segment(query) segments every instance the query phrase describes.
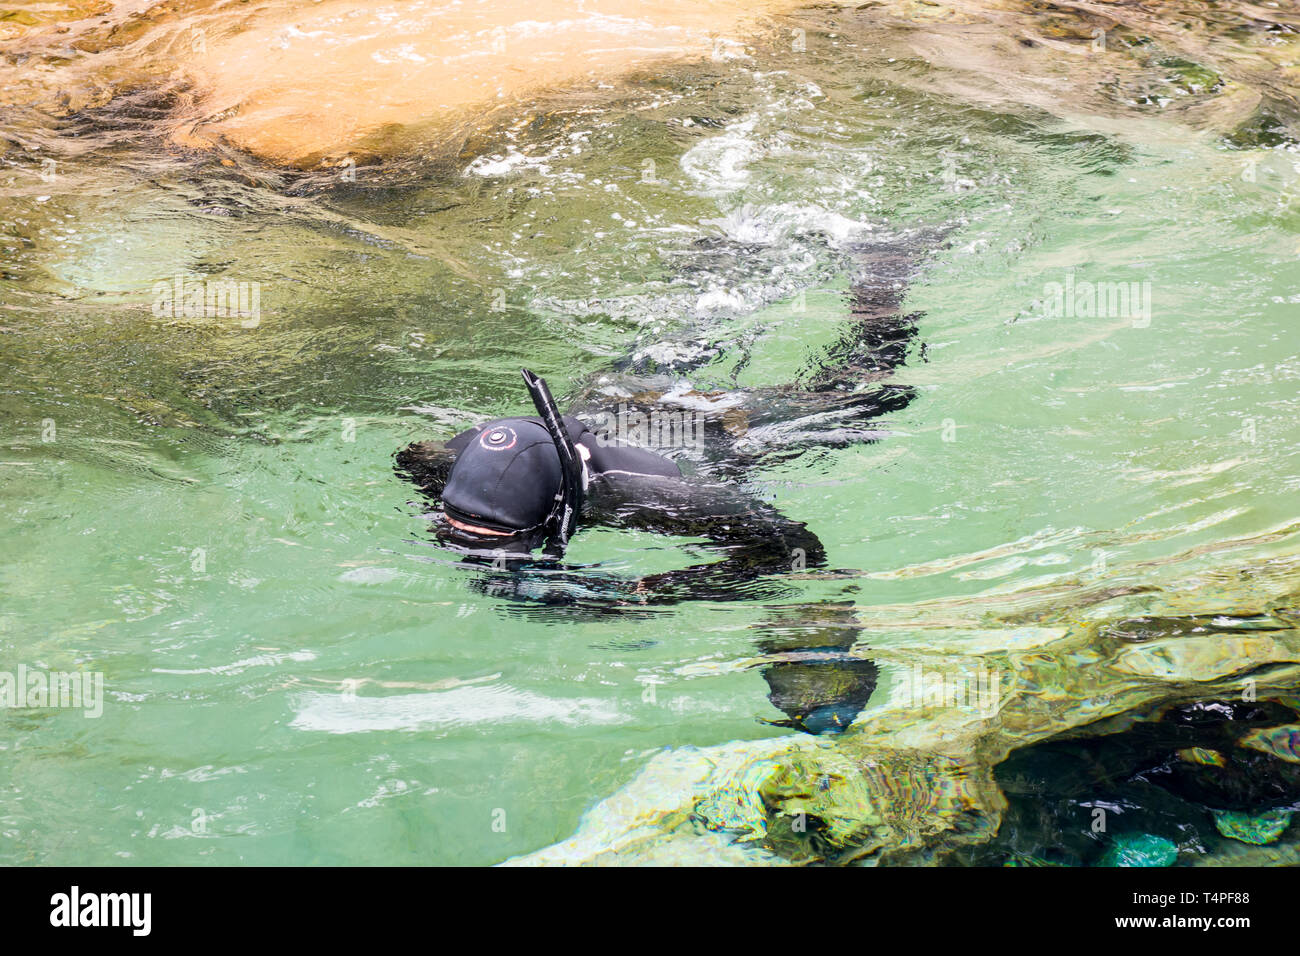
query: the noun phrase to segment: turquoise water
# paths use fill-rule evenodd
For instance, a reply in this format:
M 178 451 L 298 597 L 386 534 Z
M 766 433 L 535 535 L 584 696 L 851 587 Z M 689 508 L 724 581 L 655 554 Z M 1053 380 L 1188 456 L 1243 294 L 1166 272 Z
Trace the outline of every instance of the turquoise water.
M 891 700 L 912 651 L 962 655 L 970 667 L 1024 641 L 1024 630 L 1156 615 L 1251 613 L 1295 607 L 1300 373 L 1300 176 L 1291 147 L 1231 149 L 1220 136 L 1152 121 L 1113 129 L 1022 108 L 996 110 L 917 90 L 901 66 L 846 46 L 819 54 L 682 70 L 594 109 L 556 110 L 453 159 L 357 170 L 355 183 L 271 172 L 254 183 L 204 157 L 160 153 L 144 138 L 107 137 L 86 154 L 62 153 L 52 182 L 33 176 L 40 152 L 61 149 L 60 134 L 13 122 L 0 170 L 4 263 L 0 348 L 1 663 L 105 675 L 103 717 L 68 709 L 9 709 L 0 770 L 0 862 L 52 864 L 492 864 L 568 839 L 591 807 L 637 778 L 654 756 L 736 742 L 806 738 L 781 726 L 756 662 L 759 640 L 814 621 L 828 601 L 844 607 L 883 670 L 864 723 Z M 526 408 L 516 369 L 526 363 L 570 395 L 629 352 L 721 344 L 722 356 L 693 375 L 697 387 L 765 386 L 798 379 L 845 318 L 854 242 L 941 224 L 955 227 L 905 297 L 925 347 L 895 377 L 919 393 L 876 444 L 813 452 L 756 474 L 753 489 L 820 535 L 835 574 L 795 578 L 780 605 L 691 603 L 653 614 L 538 615 L 467 586 L 477 574 L 434 546 L 413 488 L 393 473 L 392 454 L 407 443 Z M 699 547 L 659 536 L 588 529 L 575 540 L 570 560 L 627 578 L 702 560 Z M 153 286 L 177 277 L 259 283 L 260 321 L 156 316 Z M 1151 314 L 1049 314 L 1050 283 L 1138 283 Z M 1078 648 L 1056 652 L 1050 634 L 1037 652 L 1067 667 Z M 909 744 L 926 749 L 927 722 L 920 719 Z M 1148 687 L 1143 707 L 1174 693 Z

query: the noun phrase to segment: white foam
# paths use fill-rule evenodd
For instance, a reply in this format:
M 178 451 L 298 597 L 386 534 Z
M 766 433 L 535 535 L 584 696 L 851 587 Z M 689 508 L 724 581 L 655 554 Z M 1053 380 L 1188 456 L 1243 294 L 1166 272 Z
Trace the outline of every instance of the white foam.
M 512 148 L 505 155 L 481 156 L 472 161 L 465 171 L 465 175 L 476 175 L 484 177 L 496 177 L 503 176 L 522 169 L 533 169 L 543 173 L 550 172 L 550 167 L 545 162 L 534 157 L 530 157 Z
M 751 181 L 748 165 L 763 155 L 763 149 L 752 135 L 758 120 L 758 116 L 751 116 L 730 126 L 721 134 L 701 141 L 683 154 L 680 161 L 681 168 L 696 185 L 698 190 L 706 194 L 727 194 L 743 188 Z
M 727 237 L 738 242 L 761 245 L 786 244 L 794 234 L 821 233 L 837 245 L 861 239 L 874 228 L 871 223 L 853 219 L 814 204 L 781 203 L 769 205 L 746 203 L 718 218 L 704 221 L 704 225 L 711 226 Z

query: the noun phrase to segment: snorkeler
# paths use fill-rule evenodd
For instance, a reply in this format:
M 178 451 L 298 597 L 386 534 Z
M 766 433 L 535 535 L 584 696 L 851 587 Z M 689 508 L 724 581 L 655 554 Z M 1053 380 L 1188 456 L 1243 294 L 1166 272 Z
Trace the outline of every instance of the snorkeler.
M 735 594 L 736 589 L 771 573 L 824 564 L 824 548 L 805 524 L 787 519 L 771 506 L 728 485 L 687 479 L 676 462 L 645 449 L 608 441 L 576 418 L 559 414 L 544 382 L 525 369 L 523 374 L 537 406 L 538 416 L 500 419 L 466 430 L 443 444 L 417 442 L 398 454 L 398 464 L 427 493 L 441 500 L 441 511 L 434 514 L 434 529 L 440 543 L 473 559 L 505 561 L 517 566 L 541 547 L 543 560 L 559 561 L 577 525 L 646 529 L 661 533 L 705 536 L 726 553 L 723 561 L 639 579 L 623 597 L 644 604 L 676 603 L 688 599 L 724 599 L 755 594 Z
M 482 586 L 486 592 L 526 602 L 594 606 L 613 612 L 693 600 L 749 600 L 782 595 L 780 575 L 825 567 L 826 551 L 814 532 L 743 489 L 743 478 L 760 465 L 800 454 L 814 446 L 838 446 L 874 440 L 882 434 L 865 426 L 868 421 L 909 404 L 912 389 L 883 381 L 906 358 L 918 316 L 900 314 L 902 294 L 935 237 L 922 244 L 897 241 L 857 247 L 858 277 L 851 289 L 851 322 L 804 384 L 717 392 L 697 392 L 681 382 L 682 367 L 648 376 L 634 359 L 580 395 L 572 416 L 561 415 L 544 381 L 526 369 L 522 373 L 537 415 L 497 419 L 467 430 L 444 442 L 417 441 L 397 454 L 398 468 L 440 505 L 432 517 L 438 542 L 472 561 L 490 561 L 515 573 Z M 876 665 L 848 653 L 857 636 L 849 607 L 839 606 L 803 639 L 763 644 L 766 652 L 783 656 L 764 670 L 773 703 L 791 717 L 782 723 L 816 734 L 847 728 L 875 689 Z M 541 548 L 541 566 L 556 566 L 577 529 L 594 526 L 703 538 L 722 560 L 627 580 L 573 574 L 579 588 L 540 588 L 520 572 Z M 618 401 L 621 414 L 647 415 L 664 408 L 689 408 L 702 429 L 692 474 L 686 476 L 677 461 L 623 441 L 612 440 L 582 420 L 610 422 L 610 400 Z

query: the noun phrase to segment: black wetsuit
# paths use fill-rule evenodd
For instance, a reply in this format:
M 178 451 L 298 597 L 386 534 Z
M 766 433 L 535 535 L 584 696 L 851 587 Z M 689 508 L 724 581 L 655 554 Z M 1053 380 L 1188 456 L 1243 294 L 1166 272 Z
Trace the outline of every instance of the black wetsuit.
M 571 439 L 583 452 L 588 480 L 581 525 L 648 530 L 659 533 L 705 538 L 722 557 L 721 561 L 657 574 L 630 583 L 622 599 L 644 604 L 669 604 L 687 600 L 724 600 L 778 595 L 779 587 L 761 587 L 762 576 L 824 565 L 826 555 L 819 539 L 803 523 L 789 519 L 765 502 L 743 493 L 733 485 L 685 478 L 677 462 L 642 448 L 603 442 L 578 418 L 563 417 Z M 516 429 L 521 422 L 538 424 L 537 418 L 497 419 L 461 433 L 443 444 L 424 442 L 414 444 L 398 454 L 398 464 L 430 497 L 441 497 L 457 456 L 473 441 L 498 429 Z M 443 536 L 450 543 L 484 558 L 510 549 L 508 543 L 484 537 L 472 543 L 452 534 Z M 497 526 L 476 511 L 448 512 L 483 525 Z M 515 484 L 498 493 L 516 500 L 526 491 Z
M 613 612 L 698 600 L 772 599 L 788 592 L 779 579 L 786 574 L 826 566 L 826 553 L 815 533 L 744 490 L 743 477 L 756 466 L 800 454 L 811 446 L 837 446 L 873 440 L 881 434 L 865 426 L 872 418 L 907 405 L 913 390 L 883 381 L 906 358 L 918 317 L 898 310 L 906 284 L 945 232 L 931 232 L 918 240 L 859 247 L 849 322 L 843 334 L 804 378 L 806 384 L 706 393 L 683 391 L 676 385 L 686 368 L 654 368 L 633 360 L 578 395 L 573 413 L 608 423 L 613 402 L 625 413 L 648 415 L 661 408 L 688 406 L 704 425 L 691 476 L 684 476 L 677 462 L 642 448 L 606 443 L 581 418 L 564 416 L 564 427 L 586 461 L 586 495 L 580 523 L 702 538 L 721 560 L 626 581 L 566 569 L 576 587 L 542 587 L 520 575 L 519 554 L 537 546 L 537 536 L 520 535 L 510 578 L 483 579 L 481 591 L 531 604 Z M 537 418 L 498 419 L 468 430 L 445 442 L 417 442 L 397 454 L 398 467 L 432 498 L 446 497 L 444 512 L 462 522 L 489 528 L 521 528 L 537 520 L 558 477 L 541 448 L 549 441 Z M 786 724 L 814 733 L 838 731 L 851 722 L 875 688 L 876 665 L 848 653 L 859 633 L 849 605 L 823 604 L 797 622 L 781 621 L 774 640 L 759 639 L 763 651 L 785 657 L 764 667 L 773 703 L 790 716 Z M 512 550 L 509 543 L 488 537 L 465 536 L 443 524 L 438 537 L 476 559 Z M 527 486 L 518 469 L 499 468 L 493 455 L 498 447 L 521 462 L 534 453 L 542 492 Z M 485 461 L 483 476 L 452 475 L 459 457 Z

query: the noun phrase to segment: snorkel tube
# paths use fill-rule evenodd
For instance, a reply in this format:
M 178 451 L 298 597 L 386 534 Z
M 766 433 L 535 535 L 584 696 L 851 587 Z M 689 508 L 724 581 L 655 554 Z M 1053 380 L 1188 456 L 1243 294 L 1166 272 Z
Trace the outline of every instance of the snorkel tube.
M 564 426 L 554 400 L 545 381 L 527 369 L 520 369 L 539 416 L 550 435 L 558 452 L 563 476 L 560 493 L 555 506 L 546 520 L 548 540 L 544 555 L 556 558 L 562 557 L 568 542 L 574 532 L 583 501 L 583 463 Z

